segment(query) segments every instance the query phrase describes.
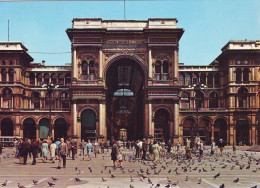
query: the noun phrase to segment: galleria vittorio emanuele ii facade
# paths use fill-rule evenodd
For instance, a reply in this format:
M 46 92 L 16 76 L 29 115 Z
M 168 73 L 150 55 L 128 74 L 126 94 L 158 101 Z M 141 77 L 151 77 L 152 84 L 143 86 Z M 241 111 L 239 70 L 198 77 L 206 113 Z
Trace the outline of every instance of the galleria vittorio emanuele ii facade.
M 227 41 L 226 45 L 221 49 L 221 54 L 206 65 L 186 65 L 179 61 L 179 42 L 185 30 L 177 26 L 177 19 L 170 19 L 153 18 L 146 20 L 103 20 L 99 18 L 75 18 L 72 22 L 72 27 L 66 30 L 68 37 L 71 42 L 71 64 L 60 66 L 47 66 L 44 61 L 36 64 L 26 48 L 21 42 L 0 42 L 0 136 L 15 136 L 38 139 L 50 136 L 57 138 L 75 135 L 81 138 L 102 138 L 106 139 L 117 138 L 131 139 L 152 138 L 160 140 L 170 140 L 183 142 L 185 138 L 194 139 L 197 135 L 208 144 L 213 140 L 224 139 L 228 144 L 241 143 L 250 145 L 259 144 L 260 136 L 260 41 L 238 40 Z

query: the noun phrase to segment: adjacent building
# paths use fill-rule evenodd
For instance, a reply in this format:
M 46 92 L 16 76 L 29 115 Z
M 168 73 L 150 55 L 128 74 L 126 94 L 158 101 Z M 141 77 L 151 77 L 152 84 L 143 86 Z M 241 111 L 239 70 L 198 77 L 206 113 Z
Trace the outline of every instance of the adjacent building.
M 71 42 L 71 52 L 72 60 L 71 64 L 60 66 L 46 66 L 44 61 L 40 63 L 34 63 L 25 46 L 20 42 L 0 42 L 0 136 L 18 136 L 37 139 L 50 136 L 57 138 L 75 135 L 81 138 L 104 138 L 139 139 L 145 137 L 161 140 L 171 140 L 183 142 L 185 138 L 193 139 L 199 135 L 207 144 L 213 139 L 217 140 L 223 138 L 229 144 L 237 143 L 254 144 L 259 144 L 260 116 L 260 41 L 230 41 L 222 48 L 222 52 L 211 64 L 204 66 L 187 66 L 179 62 L 179 41 L 184 33 L 184 29 L 177 27 L 178 19 L 170 19 L 156 18 L 145 20 L 103 20 L 99 18 L 78 18 L 72 20 L 72 28 L 65 30 Z

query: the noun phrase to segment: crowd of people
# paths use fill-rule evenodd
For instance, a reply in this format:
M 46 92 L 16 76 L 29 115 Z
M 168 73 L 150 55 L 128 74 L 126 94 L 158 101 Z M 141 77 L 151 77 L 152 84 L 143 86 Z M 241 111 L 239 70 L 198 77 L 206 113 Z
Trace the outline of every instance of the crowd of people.
M 134 141 L 117 141 L 113 140 L 104 142 L 103 140 L 99 142 L 96 140 L 92 141 L 87 139 L 87 143 L 83 138 L 79 143 L 77 137 L 67 138 L 66 142 L 63 138 L 54 140 L 50 138 L 41 140 L 19 139 L 14 140 L 14 154 L 19 160 L 20 164 L 26 165 L 28 156 L 33 158 L 32 165 L 36 165 L 36 159 L 41 158 L 43 163 L 49 161 L 53 163 L 58 159 L 58 164 L 57 168 L 61 169 L 61 162 L 63 163 L 62 167 L 66 169 L 66 161 L 69 156 L 73 161 L 78 156 L 86 156 L 86 160 L 91 160 L 92 152 L 95 158 L 98 153 L 104 154 L 106 148 L 108 153 L 111 148 L 111 159 L 115 167 L 117 166 L 122 167 L 123 163 L 123 159 L 124 153 L 123 153 L 126 149 L 134 151 L 133 156 L 142 160 L 148 160 L 152 161 L 155 166 L 162 155 L 167 156 L 175 155 L 181 153 L 181 149 L 184 149 L 185 153 L 185 157 L 189 160 L 196 156 L 200 158 L 204 158 L 204 148 L 205 150 L 204 142 L 198 137 L 195 138 L 193 142 L 189 139 L 185 139 L 183 147 L 179 141 L 174 144 L 169 140 L 166 144 L 164 141 L 160 142 L 155 140 L 146 140 L 146 139 Z M 223 155 L 223 151 L 225 146 L 224 140 L 220 139 L 218 142 L 218 147 L 220 150 L 220 155 Z M 216 143 L 212 140 L 210 150 L 210 154 L 214 155 L 216 151 Z M 2 152 L 2 147 L 0 145 L 0 156 Z

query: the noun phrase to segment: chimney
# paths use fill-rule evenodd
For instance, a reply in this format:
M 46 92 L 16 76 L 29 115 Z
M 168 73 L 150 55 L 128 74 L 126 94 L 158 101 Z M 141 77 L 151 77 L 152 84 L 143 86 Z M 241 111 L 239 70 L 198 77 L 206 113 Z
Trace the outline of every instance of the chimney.
M 42 65 L 45 66 L 45 60 L 42 60 Z

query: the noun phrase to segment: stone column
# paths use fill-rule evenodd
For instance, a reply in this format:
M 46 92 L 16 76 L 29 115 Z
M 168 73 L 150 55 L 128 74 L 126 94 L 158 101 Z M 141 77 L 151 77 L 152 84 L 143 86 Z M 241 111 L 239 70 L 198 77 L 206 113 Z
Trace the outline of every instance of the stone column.
M 77 129 L 77 107 L 76 100 L 73 100 L 72 108 L 72 112 L 73 126 L 73 135 L 77 135 L 80 137 L 80 135 L 78 135 L 78 133 L 79 131 Z
M 106 123 L 106 104 L 104 99 L 101 99 L 99 102 L 99 127 L 100 125 L 99 130 L 99 134 L 104 136 L 106 141 L 107 138 L 107 134 Z
M 78 73 L 77 75 L 78 71 L 77 60 L 76 51 L 76 47 L 74 47 L 72 48 L 73 52 L 73 73 L 72 78 L 74 78 L 78 79 Z
M 39 128 L 40 130 L 39 124 L 36 124 L 36 140 L 39 140 L 39 133 L 40 135 Z
M 149 78 L 152 78 L 153 76 L 153 72 L 152 59 L 152 50 L 153 49 L 149 48 L 149 66 L 148 64 L 149 68 Z
M 227 142 L 231 143 L 229 144 L 232 145 L 233 145 L 234 142 L 236 142 L 236 132 L 235 127 L 236 126 L 233 125 L 229 126 L 229 127 L 227 131 Z
M 145 111 L 144 116 L 145 114 L 144 129 L 144 133 L 143 137 L 146 137 L 149 133 L 149 122 L 150 118 L 149 115 L 150 117 L 149 110 L 149 102 L 147 99 L 145 102 Z
M 175 101 L 174 104 L 174 136 L 177 138 L 173 140 L 177 142 L 179 139 L 178 140 L 179 136 L 179 114 L 180 116 L 179 111 L 179 105 L 178 101 Z
M 229 68 L 229 78 L 230 80 L 228 81 L 232 82 L 233 80 L 233 72 L 232 68 Z
M 99 77 L 100 79 L 104 76 L 102 76 L 103 70 L 103 54 L 101 46 L 99 49 Z
M 51 133 L 52 139 L 54 139 L 55 131 L 54 133 L 54 128 L 55 128 L 52 122 L 50 123 L 51 129 Z
M 174 80 L 176 80 L 177 82 L 178 78 L 179 69 L 178 58 L 178 48 L 177 46 L 174 50 Z
M 154 135 L 154 124 L 152 122 L 152 115 L 153 117 L 152 110 L 152 105 L 150 100 L 148 106 L 149 104 L 149 135 L 155 136 Z
M 214 125 L 211 125 L 211 131 L 212 135 L 211 136 L 211 140 L 214 140 Z
M 169 128 L 170 132 L 170 140 L 174 135 L 175 131 L 174 130 L 174 121 L 175 120 L 171 119 L 169 121 L 170 130 Z

